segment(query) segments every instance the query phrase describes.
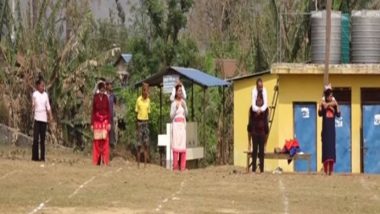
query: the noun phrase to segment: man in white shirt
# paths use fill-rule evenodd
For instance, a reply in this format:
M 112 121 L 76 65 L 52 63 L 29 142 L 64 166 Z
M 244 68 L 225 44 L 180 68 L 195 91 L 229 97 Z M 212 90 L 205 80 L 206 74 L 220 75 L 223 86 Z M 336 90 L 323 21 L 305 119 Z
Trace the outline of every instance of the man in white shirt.
M 268 107 L 267 92 L 265 88 L 263 86 L 263 82 L 261 78 L 258 78 L 256 82 L 256 87 L 253 88 L 252 93 L 252 111 L 258 115 L 262 114 L 266 114 L 264 122 L 264 127 L 265 135 L 263 145 L 263 149 L 262 153 L 266 152 L 265 151 L 269 129 L 268 117 L 269 113 Z M 257 103 L 257 98 L 260 96 L 261 99 L 258 100 L 260 100 L 262 105 L 258 106 Z M 252 136 L 252 140 L 257 143 L 257 136 Z M 261 170 L 263 168 L 263 164 L 262 166 Z
M 181 87 L 182 91 L 182 98 L 185 99 L 186 99 L 187 96 L 186 93 L 185 89 L 181 81 L 178 79 L 176 84 L 175 85 L 172 90 L 172 92 L 170 96 L 170 100 L 172 103 L 175 99 L 176 89 L 175 91 L 175 86 L 179 84 L 183 87 Z
M 33 136 L 32 157 L 32 161 L 45 161 L 45 138 L 48 119 L 52 119 L 51 109 L 48 96 L 45 90 L 45 85 L 43 80 L 39 79 L 36 83 L 37 90 L 33 92 L 32 99 L 32 106 L 34 113 L 34 132 Z M 40 147 L 40 156 L 39 153 L 39 145 Z
M 263 83 L 261 78 L 258 78 L 256 82 L 256 86 L 252 91 L 252 110 L 260 114 L 260 113 L 265 112 L 268 107 L 267 95 L 267 91 L 266 90 L 263 86 Z M 263 105 L 260 107 L 258 107 L 256 103 L 257 97 L 258 95 L 263 97 Z

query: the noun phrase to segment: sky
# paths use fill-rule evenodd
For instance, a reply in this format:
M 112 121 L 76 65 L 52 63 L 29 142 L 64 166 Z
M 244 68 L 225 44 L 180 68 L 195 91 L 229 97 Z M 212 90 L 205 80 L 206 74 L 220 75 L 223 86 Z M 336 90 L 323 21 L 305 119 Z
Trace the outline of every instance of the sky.
M 115 15 L 116 18 L 117 16 L 116 1 L 114 0 L 89 0 L 90 2 L 90 7 L 93 12 L 95 19 L 100 19 L 104 20 L 109 18 L 110 10 L 114 11 Z M 138 4 L 141 0 L 118 0 L 123 8 L 126 16 L 126 22 L 130 16 L 131 18 L 131 13 L 130 11 L 133 6 L 134 5 Z M 32 3 L 32 0 L 9 0 L 15 2 L 19 1 L 20 2 L 20 6 L 24 12 L 28 7 L 28 3 Z

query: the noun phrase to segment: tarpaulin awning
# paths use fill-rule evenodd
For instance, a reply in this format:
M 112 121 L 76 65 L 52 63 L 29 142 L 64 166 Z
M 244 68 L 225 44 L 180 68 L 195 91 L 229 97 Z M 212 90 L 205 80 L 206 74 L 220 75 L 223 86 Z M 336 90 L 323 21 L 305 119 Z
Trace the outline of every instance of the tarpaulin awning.
M 197 69 L 191 68 L 180 67 L 174 66 L 172 66 L 165 70 L 165 71 L 154 74 L 151 76 L 135 84 L 136 87 L 140 86 L 143 82 L 147 83 L 151 86 L 161 86 L 163 81 L 163 76 L 176 74 L 183 78 L 187 79 L 205 88 L 209 87 L 222 86 L 228 86 L 231 84 L 230 83 L 226 81 L 208 74 Z

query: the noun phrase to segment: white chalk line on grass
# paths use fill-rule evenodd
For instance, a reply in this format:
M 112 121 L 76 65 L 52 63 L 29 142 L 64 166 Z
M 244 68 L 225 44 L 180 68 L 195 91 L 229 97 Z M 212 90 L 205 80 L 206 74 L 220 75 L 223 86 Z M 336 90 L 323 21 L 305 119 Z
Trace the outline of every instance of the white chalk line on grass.
M 68 198 L 71 198 L 77 194 L 80 190 L 81 189 L 83 188 L 88 184 L 93 181 L 96 177 L 97 176 L 94 176 L 90 178 L 90 179 L 86 181 L 77 188 L 73 193 L 68 196 Z M 110 171 L 104 174 L 103 175 L 103 176 L 107 176 L 113 173 L 115 171 Z M 121 167 L 116 170 L 117 173 L 121 171 L 122 169 Z
M 115 172 L 115 173 L 119 173 L 122 169 L 122 167 L 118 168 L 117 170 L 113 171 L 109 171 L 103 174 L 103 176 L 105 176 L 106 177 Z
M 89 180 L 86 181 L 77 188 L 73 193 L 68 196 L 68 198 L 71 198 L 76 195 L 79 191 L 81 189 L 89 183 L 93 181 L 94 180 L 96 176 L 91 177 Z
M 44 202 L 40 203 L 38 207 L 37 207 L 32 211 L 28 214 L 33 214 L 39 211 L 40 210 L 41 210 L 47 206 L 45 205 L 53 199 L 51 198 L 49 199 Z M 62 184 L 62 182 L 59 182 L 57 186 L 63 185 Z
M 367 190 L 369 192 L 373 194 L 372 198 L 377 201 L 378 201 L 380 200 L 378 196 L 376 195 L 378 194 L 373 193 L 373 192 L 369 186 L 367 181 L 362 177 L 361 176 L 360 182 L 363 188 Z
M 12 171 L 7 173 L 0 177 L 0 179 L 3 179 L 9 176 L 18 172 L 20 170 L 14 170 Z
M 34 210 L 29 213 L 29 214 L 33 214 L 36 213 L 44 208 L 46 204 L 50 201 L 51 201 L 51 198 L 47 200 L 46 201 L 39 204 L 39 206 L 37 206 Z
M 105 173 L 102 175 L 106 177 L 112 174 L 113 172 L 114 171 L 109 171 Z
M 185 180 L 183 180 L 180 184 L 180 186 L 178 190 L 174 193 L 172 194 L 170 199 L 168 198 L 163 199 L 162 203 L 160 203 L 156 209 L 154 210 L 158 212 L 159 212 L 163 206 L 163 204 L 167 203 L 170 200 L 180 200 L 179 196 L 178 198 L 177 196 L 182 193 L 183 188 L 185 185 Z
M 282 193 L 283 202 L 284 208 L 284 214 L 289 214 L 289 202 L 285 187 L 283 183 L 281 177 L 279 180 L 279 187 Z
M 93 181 L 96 177 L 95 175 L 88 180 L 86 181 L 77 188 L 73 193 L 68 196 L 68 198 L 71 198 L 76 195 L 79 191 L 79 190 L 83 188 L 88 184 Z M 34 214 L 46 207 L 46 204 L 52 200 L 52 197 L 44 202 L 40 203 L 34 210 L 29 213 L 30 214 Z M 19 170 L 15 170 L 11 172 L 6 174 L 0 178 L 16 173 Z M 120 172 L 122 169 L 123 168 L 119 168 L 116 172 Z M 105 174 L 103 175 L 107 175 L 111 173 L 112 173 L 112 171 Z M 61 182 L 57 185 L 61 185 L 63 183 Z

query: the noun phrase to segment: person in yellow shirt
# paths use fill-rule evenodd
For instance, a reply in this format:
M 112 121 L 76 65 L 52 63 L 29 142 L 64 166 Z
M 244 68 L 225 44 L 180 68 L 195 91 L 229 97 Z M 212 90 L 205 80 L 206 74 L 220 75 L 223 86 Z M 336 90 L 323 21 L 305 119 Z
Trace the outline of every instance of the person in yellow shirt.
M 137 101 L 136 102 L 135 111 L 137 114 L 137 164 L 139 168 L 141 153 L 144 153 L 144 168 L 146 165 L 149 154 L 149 118 L 150 108 L 149 89 L 149 85 L 145 83 L 143 83 L 142 91 L 142 95 L 138 97 Z

